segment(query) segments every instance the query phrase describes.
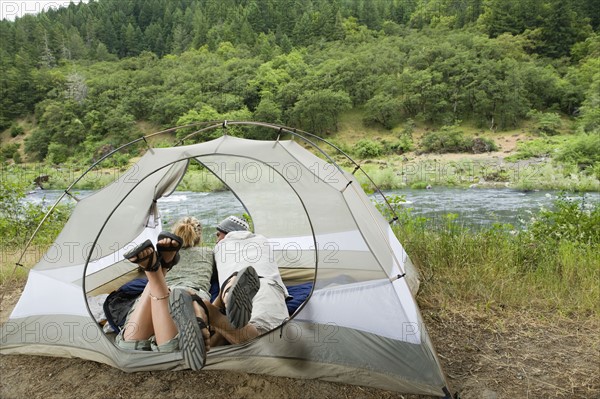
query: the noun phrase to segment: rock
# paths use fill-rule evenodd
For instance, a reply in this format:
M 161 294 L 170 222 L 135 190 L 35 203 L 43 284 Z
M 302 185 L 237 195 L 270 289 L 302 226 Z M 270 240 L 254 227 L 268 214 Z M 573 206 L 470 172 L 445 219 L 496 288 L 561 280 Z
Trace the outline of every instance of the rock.
M 47 183 L 49 180 L 50 176 L 48 175 L 40 175 L 33 180 L 33 181 L 40 189 L 44 189 L 42 183 Z

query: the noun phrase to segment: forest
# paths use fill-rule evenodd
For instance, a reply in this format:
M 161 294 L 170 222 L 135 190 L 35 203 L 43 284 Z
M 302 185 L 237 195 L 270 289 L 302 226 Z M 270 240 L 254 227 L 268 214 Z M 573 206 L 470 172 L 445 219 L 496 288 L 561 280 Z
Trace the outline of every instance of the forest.
M 577 137 L 586 159 L 577 161 L 581 168 L 593 167 L 600 176 L 600 69 L 600 0 L 98 0 L 0 22 L 0 87 L 0 131 L 10 131 L 10 137 L 27 136 L 23 143 L 1 143 L 0 160 L 14 163 L 43 161 L 52 164 L 89 162 L 131 140 L 159 129 L 200 121 L 223 120 L 254 120 L 285 124 L 323 135 L 334 135 L 344 112 L 358 112 L 364 125 L 402 133 L 408 123 L 424 124 L 445 133 L 460 123 L 494 132 L 518 128 L 526 121 L 535 121 L 536 131 L 542 138 L 564 132 Z M 399 154 L 407 149 L 400 138 L 391 148 Z M 259 133 L 246 130 L 236 134 L 251 136 Z

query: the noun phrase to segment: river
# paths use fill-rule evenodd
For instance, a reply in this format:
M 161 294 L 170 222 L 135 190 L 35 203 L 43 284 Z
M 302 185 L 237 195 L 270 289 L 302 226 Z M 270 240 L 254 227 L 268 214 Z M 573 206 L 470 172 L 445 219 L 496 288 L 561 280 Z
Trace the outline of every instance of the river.
M 403 196 L 405 200 L 403 206 L 412 210 L 412 214 L 436 220 L 449 213 L 458 215 L 457 222 L 472 226 L 484 226 L 499 222 L 511 224 L 520 228 L 522 220 L 527 220 L 542 207 L 551 207 L 559 193 L 554 191 L 534 191 L 526 192 L 509 189 L 459 188 L 436 188 L 429 190 L 416 190 L 408 189 L 384 191 L 385 195 L 396 195 Z M 171 196 L 159 199 L 159 206 L 165 223 L 169 224 L 184 215 L 193 215 L 199 218 L 204 226 L 213 226 L 229 214 L 239 214 L 244 212 L 244 208 L 230 192 L 184 192 L 176 191 Z M 25 196 L 28 202 L 51 206 L 63 192 L 59 190 L 37 190 Z M 585 193 L 585 203 L 600 202 L 600 193 Z M 77 198 L 83 198 L 93 192 L 84 190 L 75 192 Z M 371 196 L 375 201 L 381 202 L 381 195 L 375 194 Z M 581 199 L 583 194 L 572 194 L 567 197 Z M 63 201 L 74 203 L 67 195 Z

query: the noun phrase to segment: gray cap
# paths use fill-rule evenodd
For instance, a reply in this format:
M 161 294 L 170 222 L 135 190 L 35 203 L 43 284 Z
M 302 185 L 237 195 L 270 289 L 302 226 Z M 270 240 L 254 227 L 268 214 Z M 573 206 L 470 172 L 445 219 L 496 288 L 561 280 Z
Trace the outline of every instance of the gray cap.
M 249 226 L 247 222 L 240 218 L 235 216 L 229 216 L 218 224 L 216 228 L 219 231 L 226 234 L 233 231 L 249 231 Z

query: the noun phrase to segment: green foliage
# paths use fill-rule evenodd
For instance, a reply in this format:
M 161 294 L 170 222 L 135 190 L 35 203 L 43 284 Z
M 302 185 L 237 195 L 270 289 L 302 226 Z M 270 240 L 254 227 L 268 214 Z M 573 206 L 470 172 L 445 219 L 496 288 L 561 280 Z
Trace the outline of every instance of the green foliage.
M 0 59 L 4 71 L 0 76 L 0 129 L 9 128 L 17 118 L 36 113 L 25 149 L 28 160 L 44 160 L 49 154 L 54 162 L 91 155 L 91 142 L 117 146 L 141 135 L 134 123 L 142 121 L 169 128 L 181 120 L 211 120 L 191 113 L 213 108 L 215 119 L 244 118 L 292 125 L 321 135 L 337 131 L 339 114 L 355 106 L 366 110 L 364 122 L 391 129 L 407 118 L 441 127 L 459 120 L 467 120 L 491 130 L 517 127 L 532 108 L 573 115 L 577 110 L 579 130 L 592 133 L 600 126 L 598 110 L 598 35 L 592 31 L 600 24 L 593 0 L 577 2 L 518 0 L 428 1 L 351 0 L 331 1 L 229 1 L 218 5 L 215 1 L 123 1 L 91 2 L 0 23 L 0 36 L 4 39 Z M 406 151 L 410 144 L 403 138 L 392 152 Z M 492 142 L 482 140 L 475 146 L 489 152 Z M 262 131 L 232 133 L 262 136 Z M 543 129 L 559 129 L 543 121 Z
M 27 239 L 31 236 L 46 213 L 46 210 L 42 206 L 22 201 L 26 194 L 28 187 L 23 181 L 15 178 L 2 178 L 0 181 L 0 234 L 3 238 L 0 245 L 5 248 L 14 249 L 15 246 L 23 245 Z M 62 228 L 70 213 L 70 209 L 65 206 L 58 206 L 46 221 L 44 226 L 38 234 L 34 243 L 43 244 L 48 244 L 53 241 Z
M 524 159 L 546 157 L 552 157 L 554 161 L 566 165 L 573 165 L 580 170 L 586 171 L 596 177 L 600 177 L 595 171 L 600 169 L 600 137 L 596 134 L 591 134 L 582 133 L 572 136 L 556 136 L 531 140 L 518 143 L 516 154 L 506 158 L 509 162 Z
M 353 147 L 353 153 L 358 157 L 363 159 L 370 158 L 375 158 L 381 156 L 383 152 L 383 146 L 377 142 L 367 139 L 360 139 Z
M 18 137 L 16 136 L 21 135 L 25 132 L 24 131 L 23 127 L 15 123 L 16 124 L 13 124 L 10 130 L 11 137 Z
M 425 189 L 430 186 L 427 182 L 419 181 L 412 183 L 410 186 L 411 189 Z
M 582 169 L 593 168 L 597 169 L 600 164 L 600 135 L 591 133 L 593 134 L 580 134 L 565 142 L 565 144 L 558 150 L 555 159 L 560 162 L 571 163 L 577 165 Z
M 525 159 L 544 157 L 551 156 L 555 151 L 556 147 L 562 143 L 563 139 L 556 137 L 549 138 L 542 138 L 526 141 L 521 141 L 517 143 L 517 149 L 516 153 L 506 158 L 509 161 L 515 161 Z
M 55 143 L 50 143 L 47 150 L 47 161 L 52 164 L 57 165 L 65 163 L 71 154 L 70 149 L 65 144 Z
M 220 115 L 214 108 L 209 105 L 203 105 L 199 112 L 193 109 L 188 111 L 177 120 L 177 126 L 184 126 L 198 122 L 216 121 L 220 119 Z M 178 129 L 176 135 L 177 139 L 181 139 L 198 130 L 201 127 L 191 127 L 189 128 Z M 191 139 L 196 142 L 209 140 L 214 137 L 207 135 L 197 135 Z
M 15 154 L 19 155 L 18 151 L 20 147 L 20 143 L 10 143 L 12 144 L 2 145 L 0 147 L 0 161 L 3 161 L 7 159 L 14 159 Z
M 365 104 L 365 116 L 362 120 L 366 123 L 379 123 L 387 129 L 391 129 L 396 125 L 400 118 L 401 104 L 400 100 L 388 94 L 377 94 Z
M 402 134 L 399 139 L 393 142 L 389 143 L 385 142 L 383 143 L 384 147 L 384 152 L 388 154 L 401 154 L 412 151 L 414 148 L 414 143 L 411 137 L 407 135 Z
M 534 120 L 537 132 L 542 134 L 551 136 L 553 135 L 557 135 L 562 125 L 560 115 L 554 112 L 552 113 L 546 113 L 535 110 L 531 110 L 527 115 L 529 117 Z
M 422 138 L 420 147 L 423 152 L 443 153 L 464 152 L 471 152 L 473 147 L 473 140 L 465 137 L 462 131 L 456 126 L 444 126 L 438 131 L 427 132 Z
M 328 89 L 315 91 L 308 91 L 300 96 L 292 111 L 291 119 L 299 126 L 309 131 L 321 134 L 333 131 L 337 131 L 339 115 L 345 111 L 351 109 L 351 103 L 349 95 L 342 91 L 335 91 Z
M 568 198 L 564 193 L 556 199 L 553 204 L 553 209 L 542 209 L 528 224 L 527 232 L 534 241 L 549 241 L 557 243 L 563 241 L 567 241 L 583 245 L 600 245 L 600 231 L 597 226 L 600 226 L 600 202 L 587 202 L 584 196 L 580 200 Z
M 374 204 L 378 210 L 386 220 L 391 221 L 395 219 L 400 223 L 406 223 L 410 218 L 410 210 L 406 206 L 406 200 L 405 196 L 401 195 L 385 195 L 385 201 L 374 201 Z

